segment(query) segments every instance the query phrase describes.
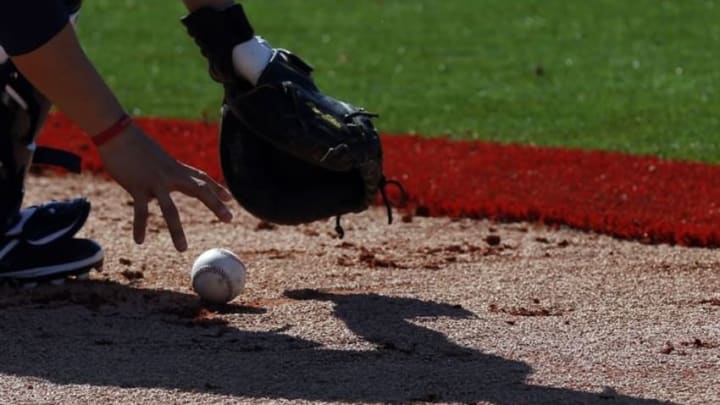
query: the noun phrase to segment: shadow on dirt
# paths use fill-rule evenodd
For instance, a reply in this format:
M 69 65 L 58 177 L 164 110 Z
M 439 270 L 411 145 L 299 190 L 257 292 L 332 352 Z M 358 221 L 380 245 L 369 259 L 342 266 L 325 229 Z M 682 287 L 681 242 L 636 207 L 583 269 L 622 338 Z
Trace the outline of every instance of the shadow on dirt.
M 327 349 L 318 343 L 297 338 L 286 333 L 293 324 L 266 331 L 239 330 L 227 325 L 227 316 L 267 316 L 264 308 L 236 306 L 225 307 L 222 315 L 204 310 L 194 296 L 168 291 L 140 289 L 107 282 L 91 282 L 66 287 L 48 287 L 29 293 L 0 291 L 0 373 L 46 379 L 59 384 L 89 384 L 94 386 L 163 388 L 188 392 L 205 392 L 242 397 L 320 401 L 383 402 L 408 401 L 490 402 L 501 404 L 657 404 L 661 402 L 628 397 L 609 391 L 599 394 L 525 384 L 525 378 L 532 370 L 527 364 L 464 348 L 453 343 L 443 334 L 411 323 L 412 318 L 434 317 L 468 318 L 474 315 L 460 306 L 372 294 L 336 294 L 310 290 L 286 291 L 289 306 L 296 300 L 317 300 L 333 302 L 335 316 L 344 322 L 353 333 L 376 346 L 376 350 L 360 351 Z M 314 325 L 296 325 L 308 329 Z

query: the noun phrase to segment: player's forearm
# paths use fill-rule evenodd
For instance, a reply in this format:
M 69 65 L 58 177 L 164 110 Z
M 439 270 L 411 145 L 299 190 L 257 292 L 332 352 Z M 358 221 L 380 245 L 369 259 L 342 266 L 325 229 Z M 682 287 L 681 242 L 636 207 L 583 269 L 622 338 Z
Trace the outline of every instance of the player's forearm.
M 222 10 L 235 3 L 233 0 L 183 0 L 183 2 L 189 11 L 192 12 L 198 9 L 205 7 L 211 7 Z
M 87 57 L 80 46 L 72 26 L 69 24 L 48 42 L 31 52 L 12 58 L 17 68 L 34 86 L 84 130 L 92 135 L 99 133 L 118 120 L 123 113 L 122 107 Z

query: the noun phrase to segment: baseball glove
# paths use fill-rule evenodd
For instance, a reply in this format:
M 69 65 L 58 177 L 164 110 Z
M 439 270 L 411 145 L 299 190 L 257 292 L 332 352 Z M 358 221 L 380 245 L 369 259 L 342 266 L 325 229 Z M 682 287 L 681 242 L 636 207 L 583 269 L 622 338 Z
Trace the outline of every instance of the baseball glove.
M 240 204 L 253 215 L 269 222 L 291 225 L 305 223 L 337 216 L 336 231 L 343 236 L 340 218 L 343 214 L 365 211 L 380 191 L 388 211 L 388 220 L 392 223 L 392 210 L 385 191 L 386 185 L 400 183 L 386 180 L 383 174 L 382 146 L 377 132 L 371 120 L 375 115 L 321 93 L 311 77 L 312 67 L 287 50 L 275 49 L 271 59 L 255 86 L 238 77 L 232 69 L 229 34 L 220 36 L 219 32 L 232 32 L 233 7 L 223 12 L 208 10 L 192 14 L 183 21 L 209 62 L 211 77 L 224 85 L 225 93 L 220 134 L 220 154 L 223 173 L 228 187 Z

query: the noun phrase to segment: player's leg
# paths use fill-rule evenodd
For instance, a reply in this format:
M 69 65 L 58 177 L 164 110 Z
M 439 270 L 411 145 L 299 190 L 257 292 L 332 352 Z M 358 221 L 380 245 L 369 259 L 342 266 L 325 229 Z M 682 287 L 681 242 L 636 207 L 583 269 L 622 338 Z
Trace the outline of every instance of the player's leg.
M 90 205 L 85 199 L 55 201 L 21 210 L 24 192 L 24 183 L 35 149 L 35 140 L 48 114 L 50 103 L 39 93 L 17 71 L 0 47 L 0 279 L 10 278 L 31 281 L 57 278 L 72 274 L 87 273 L 91 267 L 97 267 L 102 262 L 103 250 L 93 241 L 71 238 L 82 227 L 89 213 Z M 68 1 L 69 10 L 75 19 L 81 1 Z
M 187 7 L 191 12 L 183 21 L 189 33 L 196 41 L 204 54 L 210 62 L 210 75 L 217 81 L 222 83 L 237 82 L 238 78 L 246 80 L 249 85 L 255 85 L 265 69 L 272 59 L 275 52 L 268 42 L 257 36 L 242 6 L 231 1 L 219 0 L 184 0 Z
M 31 163 L 35 147 L 35 139 L 43 126 L 51 105 L 49 101 L 32 87 L 15 69 L 4 49 L 0 45 L 0 231 L 6 229 L 15 218 L 20 209 L 24 192 L 24 179 Z M 71 20 L 76 22 L 82 0 L 65 0 Z
M 2 164 L 0 176 L 0 214 L 1 224 L 7 227 L 22 203 L 24 179 L 33 155 L 35 145 L 34 140 L 42 125 L 50 106 L 49 102 L 37 93 L 15 70 L 11 62 L 7 61 L 0 68 L 0 115 L 0 160 Z
M 47 115 L 50 104 L 40 95 L 15 70 L 8 60 L 0 68 L 4 75 L 0 76 L 0 162 L 0 280 L 11 279 L 29 281 L 64 278 L 69 275 L 84 274 L 102 263 L 103 251 L 94 241 L 72 238 L 84 224 L 90 210 L 90 204 L 84 199 L 53 201 L 21 210 L 26 174 L 31 163 L 35 146 L 35 139 Z

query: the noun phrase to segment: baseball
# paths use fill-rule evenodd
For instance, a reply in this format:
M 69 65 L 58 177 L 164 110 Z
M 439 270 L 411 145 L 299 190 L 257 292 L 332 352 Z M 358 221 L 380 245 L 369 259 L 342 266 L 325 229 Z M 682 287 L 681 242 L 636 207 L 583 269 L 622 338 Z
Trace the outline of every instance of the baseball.
M 194 262 L 191 273 L 192 287 L 195 292 L 204 300 L 212 303 L 220 304 L 229 302 L 241 293 L 244 288 L 246 279 L 246 268 L 240 259 L 233 253 L 227 249 L 215 248 L 206 251 L 199 256 Z

